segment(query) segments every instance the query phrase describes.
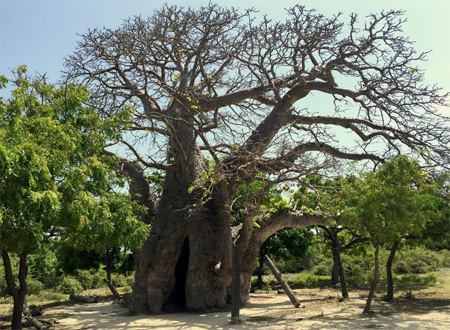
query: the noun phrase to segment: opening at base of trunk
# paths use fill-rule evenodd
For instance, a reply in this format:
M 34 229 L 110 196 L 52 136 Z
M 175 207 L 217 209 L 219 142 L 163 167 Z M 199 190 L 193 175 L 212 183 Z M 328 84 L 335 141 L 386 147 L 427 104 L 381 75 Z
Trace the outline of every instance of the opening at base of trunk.
M 164 304 L 162 310 L 166 312 L 178 312 L 186 310 L 186 284 L 187 274 L 189 262 L 189 255 L 190 251 L 189 244 L 189 240 L 187 236 L 183 243 L 183 247 L 176 266 L 175 271 L 175 282 L 173 290 Z

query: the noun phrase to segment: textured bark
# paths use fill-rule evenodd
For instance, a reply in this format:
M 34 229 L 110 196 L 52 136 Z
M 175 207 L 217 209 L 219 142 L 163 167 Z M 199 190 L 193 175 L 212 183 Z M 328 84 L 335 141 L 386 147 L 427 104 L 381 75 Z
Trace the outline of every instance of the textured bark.
M 387 300 L 392 300 L 393 298 L 394 292 L 393 283 L 392 270 L 392 266 L 396 251 L 397 251 L 400 241 L 395 241 L 391 249 L 386 265 L 387 285 Z
M 167 172 L 164 189 L 150 235 L 142 250 L 136 274 L 136 279 L 133 289 L 133 296 L 131 309 L 135 313 L 157 313 L 163 310 L 169 311 L 186 310 L 190 311 L 217 308 L 222 308 L 226 305 L 227 291 L 231 282 L 231 233 L 229 207 L 227 209 L 227 194 L 225 189 L 218 184 L 209 199 L 199 209 L 190 210 L 194 203 L 198 203 L 199 197 L 196 192 L 191 193 L 187 192 L 195 180 L 201 177 L 201 173 L 206 169 L 200 154 L 195 157 L 191 156 L 190 165 L 177 172 Z

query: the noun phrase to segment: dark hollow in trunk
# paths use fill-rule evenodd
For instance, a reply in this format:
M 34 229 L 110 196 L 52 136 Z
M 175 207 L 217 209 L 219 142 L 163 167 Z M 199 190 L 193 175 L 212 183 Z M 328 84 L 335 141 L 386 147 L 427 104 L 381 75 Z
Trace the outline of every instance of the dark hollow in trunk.
M 175 282 L 174 287 L 162 310 L 167 312 L 184 311 L 186 310 L 186 284 L 189 261 L 190 248 L 189 247 L 189 239 L 187 236 L 184 240 L 182 250 L 176 265 L 175 270 Z

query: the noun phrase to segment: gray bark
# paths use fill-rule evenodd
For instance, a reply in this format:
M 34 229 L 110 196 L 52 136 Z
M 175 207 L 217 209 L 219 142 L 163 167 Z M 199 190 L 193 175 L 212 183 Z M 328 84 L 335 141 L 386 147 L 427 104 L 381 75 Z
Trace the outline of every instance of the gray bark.
M 296 298 L 294 293 L 288 284 L 283 278 L 281 273 L 271 259 L 266 255 L 265 254 L 264 259 L 269 268 L 272 272 L 275 277 L 282 287 L 296 309 L 300 306 L 300 303 L 297 298 Z

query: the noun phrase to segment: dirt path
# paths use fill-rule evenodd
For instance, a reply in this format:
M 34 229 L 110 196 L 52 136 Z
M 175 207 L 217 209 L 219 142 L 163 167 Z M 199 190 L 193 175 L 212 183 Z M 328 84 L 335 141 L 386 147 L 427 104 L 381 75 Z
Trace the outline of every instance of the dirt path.
M 105 303 L 68 306 L 47 310 L 44 315 L 44 319 L 54 319 L 58 321 L 57 329 L 131 329 L 135 330 L 146 329 L 176 330 L 181 329 L 278 329 L 420 329 L 448 329 L 450 322 L 450 297 L 441 296 L 425 291 L 416 293 L 413 299 L 399 298 L 392 305 L 377 299 L 373 305 L 374 314 L 368 317 L 360 315 L 365 302 L 365 292 L 352 292 L 350 301 L 338 302 L 338 291 L 331 290 L 303 289 L 294 291 L 302 303 L 301 308 L 295 309 L 286 296 L 275 291 L 252 294 L 250 301 L 241 311 L 243 322 L 236 325 L 229 325 L 230 312 L 200 313 L 183 313 L 146 316 L 127 316 L 127 309 L 118 304 L 109 302 Z

